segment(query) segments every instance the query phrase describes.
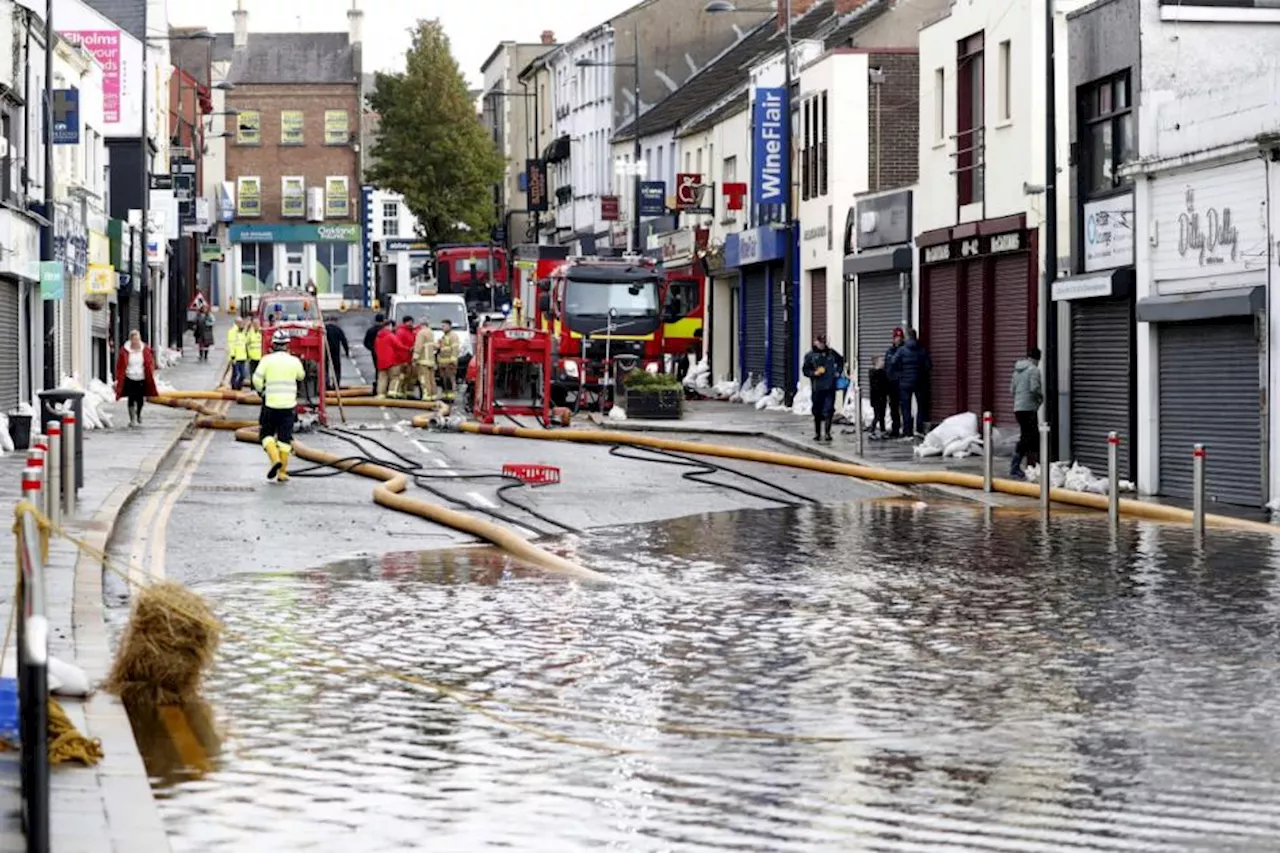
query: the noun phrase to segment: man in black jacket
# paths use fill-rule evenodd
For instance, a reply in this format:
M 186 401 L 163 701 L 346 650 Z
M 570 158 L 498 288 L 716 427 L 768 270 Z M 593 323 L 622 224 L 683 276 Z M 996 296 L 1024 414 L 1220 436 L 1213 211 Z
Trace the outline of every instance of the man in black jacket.
M 331 375 L 329 379 L 329 387 L 334 390 L 341 389 L 342 365 L 341 354 L 350 357 L 349 344 L 345 332 L 331 316 L 325 320 L 325 329 L 326 341 L 331 367 Z
M 815 430 L 814 441 L 832 441 L 831 430 L 834 414 L 834 407 L 837 380 L 844 373 L 844 359 L 839 353 L 829 347 L 825 335 L 817 335 L 813 348 L 804 358 L 802 373 L 811 380 L 812 398 L 812 408 Z M 825 426 L 825 437 L 822 431 Z
M 366 331 L 363 340 L 363 345 L 369 353 L 374 365 L 375 386 L 378 367 L 375 346 L 375 340 L 378 334 L 386 324 L 386 318 L 384 314 L 379 313 L 375 315 L 374 322 Z

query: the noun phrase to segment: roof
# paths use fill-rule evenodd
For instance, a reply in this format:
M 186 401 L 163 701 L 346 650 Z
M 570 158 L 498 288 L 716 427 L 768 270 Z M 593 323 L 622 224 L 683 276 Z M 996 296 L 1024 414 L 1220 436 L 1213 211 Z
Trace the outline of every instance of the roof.
M 233 84 L 356 84 L 359 79 L 357 52 L 349 43 L 348 33 L 249 33 L 246 48 L 231 48 L 226 57 L 232 62 L 226 79 Z M 214 60 L 221 59 L 220 44 L 226 34 L 218 34 Z
M 145 36 L 146 6 L 147 0 L 82 0 L 90 7 L 114 23 L 134 37 L 141 41 Z
M 748 108 L 750 97 L 749 91 L 744 88 L 726 102 L 700 118 L 695 122 L 681 129 L 681 135 L 690 135 L 707 131 L 724 120 Z

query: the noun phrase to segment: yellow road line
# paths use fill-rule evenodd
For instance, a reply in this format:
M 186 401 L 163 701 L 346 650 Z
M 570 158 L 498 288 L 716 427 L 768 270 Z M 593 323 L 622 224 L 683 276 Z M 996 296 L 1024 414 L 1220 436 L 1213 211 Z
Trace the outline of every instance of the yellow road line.
M 138 522 L 129 562 L 131 575 L 136 575 L 139 570 L 145 570 L 145 555 L 153 520 L 167 490 L 176 483 L 186 463 L 197 447 L 199 439 L 190 443 L 177 464 L 161 486 L 151 494 Z M 130 577 L 131 582 L 140 584 L 145 582 L 145 577 Z
M 195 452 L 187 462 L 181 479 L 167 496 L 155 519 L 150 538 L 150 548 L 147 567 L 151 580 L 160 580 L 165 576 L 164 561 L 166 546 L 168 521 L 177 503 L 190 485 L 215 435 L 214 431 L 205 431 L 196 442 Z

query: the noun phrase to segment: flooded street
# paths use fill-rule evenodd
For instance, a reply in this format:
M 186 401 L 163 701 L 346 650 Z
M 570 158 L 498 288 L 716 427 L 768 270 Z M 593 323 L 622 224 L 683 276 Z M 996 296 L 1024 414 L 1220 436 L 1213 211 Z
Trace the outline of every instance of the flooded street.
M 631 584 L 595 588 L 510 568 L 502 555 L 482 549 L 399 555 L 273 575 L 231 575 L 191 586 L 214 601 L 229 631 L 207 694 L 212 711 L 139 729 L 175 851 L 582 850 L 1274 850 L 1280 833 L 1280 679 L 1277 675 L 1277 555 L 1271 541 L 1214 532 L 1206 554 L 1194 553 L 1187 529 L 1126 525 L 1114 546 L 1101 515 L 1059 516 L 1046 533 L 1036 514 L 884 499 L 829 507 L 722 513 L 592 534 L 557 547 Z

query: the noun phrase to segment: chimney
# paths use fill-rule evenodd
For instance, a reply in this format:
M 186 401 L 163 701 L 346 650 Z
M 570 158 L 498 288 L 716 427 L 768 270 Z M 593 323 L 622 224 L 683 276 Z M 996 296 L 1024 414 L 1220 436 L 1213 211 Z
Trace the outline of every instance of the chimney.
M 237 7 L 233 14 L 234 20 L 233 48 L 243 48 L 247 47 L 248 29 L 247 12 L 244 8 L 244 0 L 237 0 Z
M 351 8 L 347 13 L 349 25 L 349 44 L 354 47 L 362 44 L 363 13 L 358 7 L 358 0 L 352 0 Z
M 552 45 L 556 44 L 554 31 L 550 30 L 544 30 L 541 34 L 541 45 Z

